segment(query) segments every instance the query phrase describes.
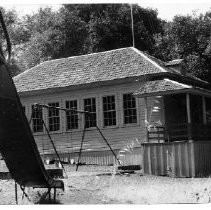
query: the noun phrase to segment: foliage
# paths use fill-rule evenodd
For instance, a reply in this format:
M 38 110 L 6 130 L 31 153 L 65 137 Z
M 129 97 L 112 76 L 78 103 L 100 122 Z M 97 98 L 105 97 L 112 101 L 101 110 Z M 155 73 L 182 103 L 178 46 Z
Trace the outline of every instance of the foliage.
M 166 61 L 179 58 L 183 58 L 186 62 L 188 72 L 194 75 L 206 80 L 211 81 L 209 77 L 209 70 L 211 67 L 210 57 L 211 55 L 211 20 L 210 22 L 211 12 L 207 12 L 206 14 L 181 16 L 175 16 L 172 22 L 167 23 L 164 25 L 165 31 L 163 35 L 159 35 L 156 40 L 155 51 L 155 56 L 160 58 Z
M 109 50 L 124 47 L 132 46 L 131 21 L 131 9 L 129 4 L 65 4 L 57 11 L 52 11 L 51 7 L 41 8 L 34 15 L 27 15 L 20 19 L 15 10 L 11 10 L 7 11 L 2 8 L 13 47 L 12 64 L 14 68 L 13 75 L 32 67 L 42 62 L 47 60 Z M 135 47 L 165 61 L 182 58 L 186 61 L 188 72 L 194 75 L 211 82 L 211 73 L 209 70 L 211 66 L 211 10 L 204 14 L 195 14 L 184 16 L 175 16 L 172 22 L 165 22 L 157 17 L 157 11 L 152 9 L 145 9 L 137 5 L 133 5 L 134 30 L 135 34 Z M 2 36 L 2 29 L 0 29 L 0 33 Z M 16 72 L 15 67 L 18 67 Z
M 24 16 L 20 21 L 14 11 L 6 13 L 6 22 L 15 51 L 14 59 L 19 67 L 24 70 L 32 67 L 46 60 L 72 56 L 77 55 L 108 50 L 124 47 L 132 46 L 131 24 L 130 7 L 128 4 L 84 4 L 72 5 L 64 5 L 60 10 L 55 12 L 50 8 L 40 8 L 36 14 Z M 162 32 L 162 22 L 157 16 L 157 11 L 150 9 L 144 9 L 136 5 L 133 5 L 134 26 L 136 47 L 141 50 L 151 52 L 153 51 L 154 39 L 154 35 Z

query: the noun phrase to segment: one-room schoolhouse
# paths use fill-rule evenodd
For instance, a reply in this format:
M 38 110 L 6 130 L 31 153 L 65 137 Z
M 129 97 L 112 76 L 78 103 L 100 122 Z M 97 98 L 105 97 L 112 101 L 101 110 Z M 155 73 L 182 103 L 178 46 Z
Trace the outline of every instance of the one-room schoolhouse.
M 27 117 L 30 123 L 40 153 L 44 159 L 52 159 L 56 157 L 45 128 L 40 117 L 45 123 L 57 150 L 63 160 L 68 161 L 72 160 L 77 161 L 84 129 L 86 127 L 83 144 L 81 162 L 88 164 L 97 164 L 106 165 L 113 164 L 114 158 L 110 149 L 95 126 L 99 128 L 113 150 L 121 160 L 123 164 L 141 164 L 143 156 L 143 143 L 160 143 L 206 139 L 210 136 L 207 127 L 211 121 L 210 116 L 210 98 L 211 94 L 208 83 L 187 74 L 183 60 L 179 59 L 165 63 L 133 47 L 128 47 L 114 50 L 53 60 L 46 61 L 14 77 L 14 81 Z M 88 111 L 91 118 L 80 112 L 66 112 L 62 110 L 42 108 L 32 112 L 36 103 L 63 108 Z

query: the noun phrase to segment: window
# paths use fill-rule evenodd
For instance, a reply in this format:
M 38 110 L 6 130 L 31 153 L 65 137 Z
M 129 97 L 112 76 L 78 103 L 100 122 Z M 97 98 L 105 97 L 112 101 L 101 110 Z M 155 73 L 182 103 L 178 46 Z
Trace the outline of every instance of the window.
M 49 131 L 56 131 L 60 130 L 60 114 L 58 109 L 50 108 L 48 109 L 49 125 Z M 54 107 L 59 107 L 59 103 L 57 102 L 55 103 L 50 103 L 47 105 Z
M 42 111 L 42 107 L 38 106 L 36 106 L 32 105 L 32 129 L 34 133 L 39 132 L 43 132 L 43 120 L 42 122 L 43 116 Z
M 73 111 L 70 111 L 66 112 L 66 118 L 67 126 L 67 130 L 73 129 L 77 129 L 78 127 L 78 113 Z M 69 109 L 77 110 L 77 100 L 74 100 L 70 101 L 66 101 L 66 108 Z
M 24 106 L 22 106 L 23 112 L 26 113 L 26 107 Z
M 89 99 L 84 99 L 84 110 L 89 112 L 89 115 L 85 114 L 85 124 L 86 128 L 95 127 L 96 127 L 96 99 L 94 98 L 87 98 Z
M 123 103 L 124 119 L 124 124 L 137 123 L 137 119 L 136 102 L 135 97 L 131 94 L 123 94 Z
M 104 122 L 104 126 L 111 126 L 116 125 L 116 118 L 115 101 L 115 96 L 105 96 L 107 97 L 103 97 L 103 110 Z

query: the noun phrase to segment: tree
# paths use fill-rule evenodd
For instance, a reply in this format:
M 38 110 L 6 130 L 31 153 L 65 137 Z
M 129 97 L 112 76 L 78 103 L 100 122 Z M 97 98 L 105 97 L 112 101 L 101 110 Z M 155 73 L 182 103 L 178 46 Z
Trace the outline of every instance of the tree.
M 64 5 L 59 11 L 54 12 L 49 8 L 40 8 L 37 13 L 32 16 L 28 15 L 23 18 L 21 22 L 14 27 L 13 38 L 15 40 L 18 64 L 21 68 L 25 69 L 30 68 L 46 60 L 72 56 L 77 55 L 114 49 L 124 47 L 132 46 L 130 6 L 127 4 L 86 4 L 82 5 Z M 141 50 L 152 52 L 154 45 L 154 35 L 162 32 L 162 21 L 157 18 L 157 11 L 149 9 L 144 9 L 136 5 L 133 5 L 134 26 L 136 47 Z M 18 33 L 14 33 L 21 27 L 23 29 Z
M 59 18 L 58 13 L 54 12 L 50 8 L 40 8 L 37 13 L 31 16 L 27 15 L 23 18 L 22 24 L 26 26 L 27 31 L 30 31 L 29 38 L 21 45 L 19 45 L 18 56 L 18 60 L 19 66 L 24 69 L 30 68 L 38 64 L 43 61 L 48 60 L 56 56 L 55 55 L 60 48 L 61 44 L 64 39 L 61 32 L 57 27 L 58 23 L 60 19 Z
M 208 79 L 209 69 L 211 68 L 210 55 L 210 51 L 211 27 L 210 14 L 208 11 L 205 15 L 199 14 L 201 15 L 192 14 L 194 15 L 180 16 L 175 16 L 172 22 L 166 23 L 164 27 L 164 34 L 157 37 L 156 42 L 154 54 L 158 57 L 166 61 L 173 59 L 182 58 L 186 61 L 187 67 L 188 72 L 193 75 L 200 77 L 202 79 Z
M 93 4 L 91 5 L 65 5 L 66 9 L 77 14 L 81 19 L 83 21 L 87 23 L 88 33 L 84 47 L 86 53 L 96 52 L 114 49 L 124 47 L 132 46 L 131 23 L 131 10 L 129 4 Z M 162 22 L 157 16 L 157 11 L 150 9 L 143 9 L 137 5 L 133 5 L 134 27 L 136 48 L 146 51 L 152 51 L 154 43 L 154 35 L 158 33 L 162 32 Z

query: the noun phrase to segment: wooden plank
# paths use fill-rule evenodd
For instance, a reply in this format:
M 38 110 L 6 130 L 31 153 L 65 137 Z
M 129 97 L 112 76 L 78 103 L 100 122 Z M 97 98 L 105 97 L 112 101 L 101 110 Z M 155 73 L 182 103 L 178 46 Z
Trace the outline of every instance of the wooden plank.
M 185 155 L 184 153 L 185 161 L 185 165 L 186 173 L 186 177 L 190 177 L 189 166 L 190 168 L 189 164 L 189 160 L 188 149 L 188 143 L 186 143 L 184 144 L 185 150 L 184 149 Z
M 181 144 L 178 144 L 177 147 L 178 151 L 177 149 L 178 161 L 178 165 L 179 173 L 179 177 L 182 177 L 183 176 L 182 165 L 182 159 L 181 154 L 182 156 L 181 149 Z
M 148 166 L 150 176 L 152 173 L 151 158 L 151 150 L 150 152 L 151 147 L 149 146 L 147 147 L 148 161 Z
M 190 153 L 191 167 L 191 176 L 194 177 L 196 176 L 195 161 L 195 148 L 194 150 L 195 145 L 193 144 L 196 144 L 192 141 L 193 142 L 189 142 L 190 146 Z
M 154 145 L 153 148 L 153 154 L 154 168 L 155 175 L 158 175 L 158 156 L 159 154 L 157 152 L 157 148 L 156 150 L 157 146 L 158 145 Z
M 171 147 L 172 147 L 171 156 L 171 166 L 172 172 L 171 176 L 174 177 L 176 177 L 176 157 L 175 148 L 175 144 L 172 144 Z

